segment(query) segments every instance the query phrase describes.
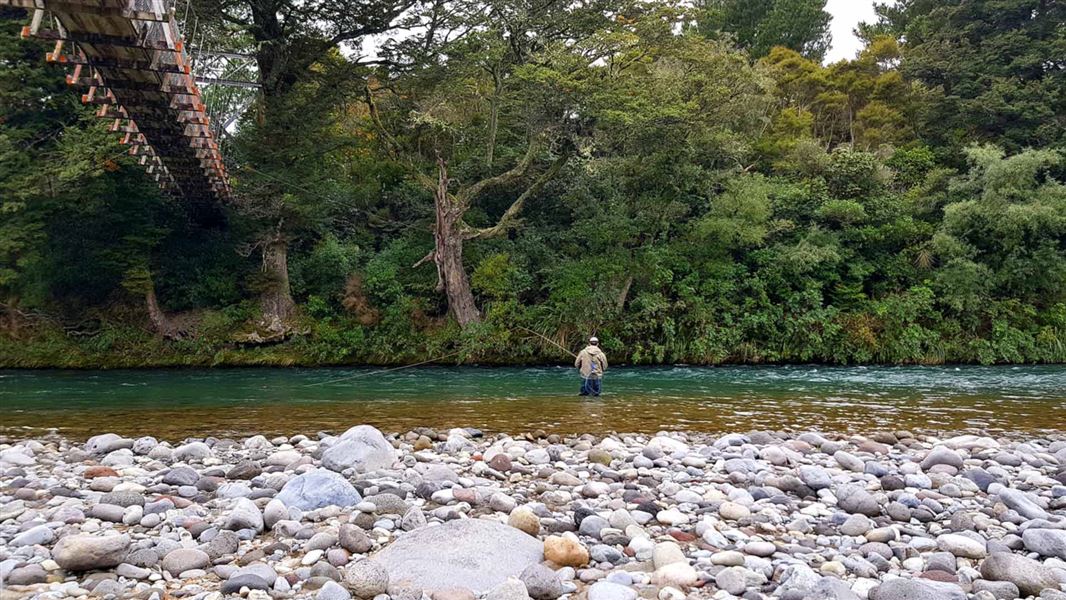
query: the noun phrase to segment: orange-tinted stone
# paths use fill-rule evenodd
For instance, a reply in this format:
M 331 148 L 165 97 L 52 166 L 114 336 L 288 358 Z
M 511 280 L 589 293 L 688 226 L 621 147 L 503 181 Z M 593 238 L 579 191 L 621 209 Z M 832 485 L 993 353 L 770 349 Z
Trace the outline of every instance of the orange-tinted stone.
M 98 465 L 89 467 L 86 469 L 83 475 L 85 479 L 92 479 L 100 477 L 117 477 L 118 473 L 113 469 L 106 466 Z

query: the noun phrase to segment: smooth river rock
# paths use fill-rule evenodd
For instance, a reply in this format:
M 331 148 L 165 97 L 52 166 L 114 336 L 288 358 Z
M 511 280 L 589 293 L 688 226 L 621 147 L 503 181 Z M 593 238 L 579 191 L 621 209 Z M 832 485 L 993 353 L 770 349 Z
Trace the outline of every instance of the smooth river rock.
M 1039 595 L 1042 590 L 1050 588 L 1059 590 L 1059 583 L 1054 571 L 1041 563 L 1027 557 L 1007 552 L 996 552 L 989 555 L 981 564 L 980 573 L 986 579 L 996 581 L 1008 581 L 1015 584 L 1022 592 L 1028 595 Z
M 958 585 L 908 579 L 895 579 L 884 583 L 876 589 L 876 594 L 871 596 L 872 600 L 966 600 L 967 596 Z
M 322 466 L 339 472 L 350 468 L 360 473 L 390 468 L 398 456 L 396 451 L 379 430 L 369 425 L 361 425 L 350 428 L 322 454 Z
M 286 483 L 276 498 L 287 507 L 294 507 L 305 511 L 312 510 L 328 506 L 338 506 L 342 507 L 353 506 L 361 502 L 362 498 L 349 481 L 337 473 L 323 469 L 317 469 L 298 476 Z
M 513 577 L 519 577 L 531 565 L 540 563 L 543 558 L 543 543 L 516 529 L 497 522 L 475 519 L 450 520 L 442 525 L 422 527 L 403 536 L 374 556 L 372 560 L 386 569 L 389 575 L 390 586 L 400 586 L 429 592 L 463 586 L 477 593 L 483 593 Z
M 247 498 L 236 498 L 234 506 L 227 518 L 223 528 L 229 530 L 251 529 L 257 532 L 262 532 L 264 528 L 264 520 L 263 515 L 255 503 Z
M 206 568 L 212 562 L 207 553 L 197 548 L 178 548 L 168 553 L 163 559 L 162 564 L 162 568 L 173 576 L 177 576 L 181 573 L 189 570 Z
M 1021 536 L 1027 549 L 1047 557 L 1055 557 L 1066 561 L 1066 530 L 1060 529 L 1037 529 L 1031 528 L 1025 530 Z
M 102 536 L 92 535 L 71 535 L 61 538 L 52 549 L 52 558 L 61 568 L 71 571 L 83 571 L 115 567 L 124 561 L 131 542 L 130 538 L 127 534 Z
M 1014 510 L 1020 515 L 1028 519 L 1047 519 L 1049 516 L 1047 512 L 1037 504 L 1031 496 L 1025 492 L 1014 488 L 1010 488 L 998 483 L 994 483 L 988 486 L 988 493 L 998 495 L 1005 505 Z

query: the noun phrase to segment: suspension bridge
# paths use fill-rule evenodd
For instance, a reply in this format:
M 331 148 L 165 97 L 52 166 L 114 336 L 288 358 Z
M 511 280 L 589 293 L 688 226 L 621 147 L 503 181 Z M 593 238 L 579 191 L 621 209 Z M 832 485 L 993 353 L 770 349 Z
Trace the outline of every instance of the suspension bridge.
M 54 48 L 44 56 L 46 61 L 68 66 L 67 84 L 85 89 L 81 102 L 97 106 L 96 116 L 111 121 L 110 127 L 166 193 L 195 202 L 229 199 L 231 188 L 223 156 L 222 141 L 240 113 L 246 109 L 255 97 L 254 60 L 248 55 L 204 48 L 202 42 L 193 47 L 189 42 L 197 39 L 198 22 L 186 3 L 180 15 L 175 0 L 0 0 L 0 6 L 23 8 L 30 13 L 30 23 L 22 28 L 22 36 L 55 42 Z

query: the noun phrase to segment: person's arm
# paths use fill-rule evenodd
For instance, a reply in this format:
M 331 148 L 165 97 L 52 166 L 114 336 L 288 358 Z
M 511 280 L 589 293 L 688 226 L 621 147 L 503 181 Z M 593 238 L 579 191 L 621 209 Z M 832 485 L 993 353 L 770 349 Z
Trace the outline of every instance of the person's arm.
M 581 353 L 580 353 L 576 356 L 574 366 L 580 369 L 581 365 L 583 352 Z
M 602 372 L 606 372 L 606 371 L 608 367 L 608 362 L 605 354 L 601 354 Z

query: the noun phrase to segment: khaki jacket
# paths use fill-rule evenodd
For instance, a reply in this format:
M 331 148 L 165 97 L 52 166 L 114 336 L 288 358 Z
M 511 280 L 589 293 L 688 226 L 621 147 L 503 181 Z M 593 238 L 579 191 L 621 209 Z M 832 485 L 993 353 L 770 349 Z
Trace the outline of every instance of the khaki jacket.
M 575 361 L 574 366 L 579 368 L 583 378 L 600 378 L 609 366 L 605 355 L 599 347 L 589 345 L 579 353 Z

